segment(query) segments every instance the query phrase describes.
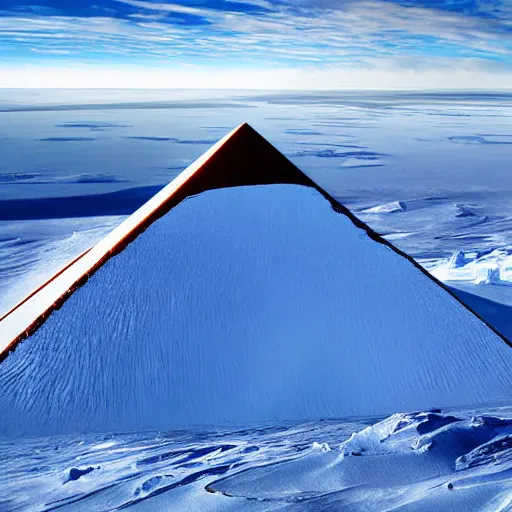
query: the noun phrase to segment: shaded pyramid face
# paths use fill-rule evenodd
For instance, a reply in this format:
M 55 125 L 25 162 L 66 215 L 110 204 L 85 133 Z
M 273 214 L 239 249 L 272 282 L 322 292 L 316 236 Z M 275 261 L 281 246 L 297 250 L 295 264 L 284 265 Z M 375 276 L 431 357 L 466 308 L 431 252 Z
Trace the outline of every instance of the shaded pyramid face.
M 2 320 L 0 330 L 5 347 L 19 345 L 0 364 L 0 434 L 12 436 L 97 431 L 107 432 L 190 427 L 194 425 L 246 425 L 278 420 L 301 420 L 377 414 L 441 406 L 465 406 L 506 402 L 510 397 L 512 352 L 507 344 L 433 280 L 353 217 L 247 125 L 239 127 L 101 242 Z

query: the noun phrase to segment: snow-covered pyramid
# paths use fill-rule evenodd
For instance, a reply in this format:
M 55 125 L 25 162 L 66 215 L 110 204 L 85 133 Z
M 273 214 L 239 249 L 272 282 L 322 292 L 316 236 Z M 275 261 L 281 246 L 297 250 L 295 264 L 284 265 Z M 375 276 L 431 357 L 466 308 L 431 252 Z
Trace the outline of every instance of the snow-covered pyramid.
M 178 428 L 196 425 L 252 424 L 258 422 L 382 414 L 437 406 L 461 406 L 510 401 L 512 394 L 512 348 L 424 272 L 349 213 L 246 124 L 233 131 L 109 235 L 7 315 L 0 323 L 4 361 L 0 364 L 0 434 L 12 436 L 76 432 Z

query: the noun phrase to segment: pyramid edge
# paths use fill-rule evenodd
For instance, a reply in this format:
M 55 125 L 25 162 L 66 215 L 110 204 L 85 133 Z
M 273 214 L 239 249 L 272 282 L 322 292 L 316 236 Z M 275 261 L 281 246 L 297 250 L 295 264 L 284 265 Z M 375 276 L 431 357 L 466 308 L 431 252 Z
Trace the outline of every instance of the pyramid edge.
M 55 310 L 60 308 L 63 303 L 97 271 L 107 261 L 125 247 L 125 241 L 131 239 L 134 233 L 139 233 L 145 229 L 147 220 L 167 201 L 229 141 L 239 131 L 249 126 L 247 123 L 241 123 L 195 160 L 175 178 L 128 217 L 97 243 L 85 251 L 68 263 L 20 301 L 0 318 L 0 362 L 4 360 L 19 344 L 35 332 Z M 23 316 L 23 308 L 27 308 L 32 305 L 37 310 L 29 316 L 34 320 L 29 324 L 19 321 L 15 316 Z M 50 297 L 44 297 L 49 290 Z M 44 304 L 38 304 L 38 297 Z

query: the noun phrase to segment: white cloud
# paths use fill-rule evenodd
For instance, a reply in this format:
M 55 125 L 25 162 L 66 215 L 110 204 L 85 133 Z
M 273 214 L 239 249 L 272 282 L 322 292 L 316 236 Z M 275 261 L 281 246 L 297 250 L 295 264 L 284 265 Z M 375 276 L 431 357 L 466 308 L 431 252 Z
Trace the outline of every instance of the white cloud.
M 218 78 L 205 71 L 208 79 L 224 86 L 231 82 L 244 84 L 248 75 L 235 71 L 243 65 L 258 71 L 251 75 L 251 81 L 263 76 L 273 84 L 276 80 L 265 68 L 275 64 L 279 83 L 302 81 L 314 86 L 313 76 L 339 87 L 354 83 L 357 88 L 375 76 L 389 87 L 398 87 L 397 73 L 407 77 L 406 83 L 416 88 L 420 73 L 425 83 L 447 83 L 446 87 L 463 87 L 470 69 L 479 76 L 480 83 L 493 84 L 486 77 L 498 73 L 483 64 L 483 57 L 495 58 L 507 78 L 512 65 L 512 31 L 503 31 L 506 19 L 496 20 L 463 15 L 459 13 L 416 7 L 403 8 L 393 3 L 374 0 L 364 1 L 304 0 L 301 5 L 282 2 L 271 5 L 267 0 L 239 1 L 268 8 L 269 12 L 244 13 L 169 3 L 140 0 L 116 0 L 140 9 L 128 19 L 108 16 L 90 18 L 29 14 L 0 17 L 0 44 L 4 47 L 0 62 L 8 62 L 8 51 L 23 48 L 30 52 L 48 56 L 69 54 L 69 64 L 92 62 L 99 57 L 115 66 L 123 56 L 151 61 L 147 66 L 166 83 L 176 83 L 158 69 L 162 62 L 177 69 L 187 63 L 216 62 L 219 69 L 232 68 L 234 75 L 219 74 Z M 211 23 L 207 26 L 171 24 L 167 18 L 171 14 L 185 14 L 203 17 Z M 0 63 L 2 79 L 7 80 L 5 66 Z M 75 83 L 63 70 L 62 80 Z M 99 81 L 108 81 L 96 67 Z M 44 83 L 50 83 L 52 78 L 44 75 Z M 188 74 L 184 81 L 191 84 L 192 80 Z M 453 77 L 446 67 L 453 66 Z M 128 71 L 119 71 L 118 78 Z
M 195 15 L 200 16 L 209 12 L 209 10 L 205 9 L 198 8 L 172 3 L 160 3 L 150 2 L 142 0 L 114 0 L 117 2 L 122 3 L 143 9 L 166 12 Z

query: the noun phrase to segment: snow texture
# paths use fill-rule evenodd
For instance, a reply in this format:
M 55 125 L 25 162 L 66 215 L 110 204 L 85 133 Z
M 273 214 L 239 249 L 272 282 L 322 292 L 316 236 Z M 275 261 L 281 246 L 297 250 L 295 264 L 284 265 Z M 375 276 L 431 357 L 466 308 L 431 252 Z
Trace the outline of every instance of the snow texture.
M 276 510 L 322 511 L 339 510 L 345 511 L 402 510 L 426 511 L 439 510 L 507 510 L 511 502 L 509 479 L 511 471 L 511 420 L 495 416 L 454 416 L 447 413 L 423 411 L 416 413 L 395 415 L 355 433 L 335 449 L 319 451 L 317 443 L 297 457 L 276 464 L 260 465 L 217 480 L 208 485 L 206 489 L 233 498 L 279 503 L 288 502 L 287 506 L 277 506 Z
M 512 351 L 506 344 L 427 276 L 384 245 L 374 242 L 313 189 L 290 185 L 276 185 L 214 190 L 186 200 L 148 228 L 121 253 L 110 260 L 0 366 L 0 433 L 12 437 L 95 431 L 111 432 L 228 424 L 243 425 L 274 420 L 299 420 L 380 414 L 440 406 L 459 406 L 505 402 L 510 399 Z
M 418 512 L 445 511 L 508 511 L 512 502 L 510 479 L 512 468 L 512 429 L 511 408 L 484 411 L 425 411 L 397 414 L 381 420 L 327 421 L 297 424 L 279 424 L 239 430 L 186 430 L 161 433 L 99 434 L 60 436 L 30 440 L 0 440 L 0 454 L 7 477 L 0 479 L 0 510 L 36 511 L 57 509 L 71 512 L 97 510 L 198 511 L 308 511 L 312 512 L 405 510 Z

